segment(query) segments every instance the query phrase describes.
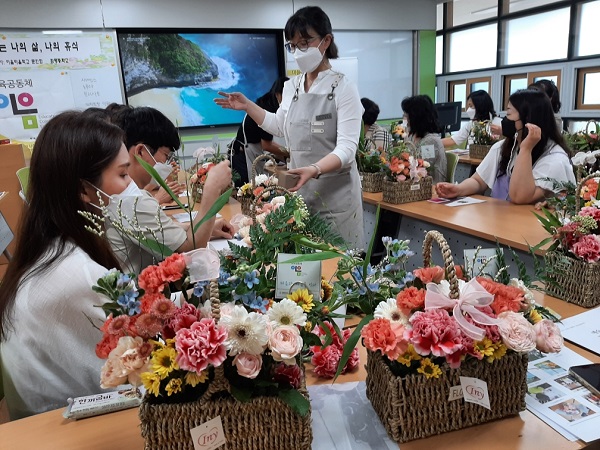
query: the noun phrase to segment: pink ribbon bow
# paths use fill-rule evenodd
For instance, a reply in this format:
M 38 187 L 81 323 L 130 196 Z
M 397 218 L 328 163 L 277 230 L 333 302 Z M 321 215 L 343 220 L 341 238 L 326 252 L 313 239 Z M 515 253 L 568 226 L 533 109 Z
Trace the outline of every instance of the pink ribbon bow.
M 439 285 L 431 282 L 426 284 L 425 307 L 426 310 L 439 308 L 448 309 L 452 308 L 454 318 L 465 334 L 476 341 L 481 341 L 485 336 L 485 331 L 474 324 L 466 320 L 467 315 L 475 322 L 482 325 L 497 325 L 500 321 L 485 314 L 476 308 L 488 306 L 492 303 L 494 296 L 488 292 L 474 278 L 466 283 L 460 291 L 458 300 L 454 300 L 445 295 Z

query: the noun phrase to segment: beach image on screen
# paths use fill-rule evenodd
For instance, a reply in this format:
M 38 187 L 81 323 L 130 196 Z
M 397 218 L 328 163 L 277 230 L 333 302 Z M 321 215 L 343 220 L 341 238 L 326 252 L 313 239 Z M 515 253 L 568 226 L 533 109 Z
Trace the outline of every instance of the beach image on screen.
M 236 91 L 244 93 L 250 100 L 255 100 L 268 91 L 274 81 L 281 75 L 280 65 L 282 49 L 278 48 L 281 42 L 276 31 L 250 33 L 226 33 L 208 32 L 188 33 L 118 32 L 119 48 L 127 101 L 131 106 L 151 106 L 159 110 L 180 127 L 199 127 L 238 124 L 243 120 L 244 112 L 223 109 L 215 104 L 213 100 L 219 91 Z

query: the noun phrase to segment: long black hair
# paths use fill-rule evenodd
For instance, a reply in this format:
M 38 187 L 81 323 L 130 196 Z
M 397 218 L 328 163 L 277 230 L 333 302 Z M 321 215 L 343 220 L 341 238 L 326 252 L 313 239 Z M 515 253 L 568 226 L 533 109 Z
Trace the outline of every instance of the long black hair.
M 92 114 L 70 111 L 55 116 L 44 126 L 35 142 L 31 160 L 28 193 L 29 206 L 24 212 L 15 252 L 0 287 L 0 340 L 6 339 L 10 326 L 10 316 L 19 286 L 24 280 L 41 274 L 66 255 L 65 248 L 69 241 L 84 250 L 95 262 L 107 268 L 121 268 L 107 240 L 88 231 L 83 227 L 89 223 L 77 212 L 87 210 L 88 206 L 82 197 L 85 181 L 97 186 L 101 184 L 102 173 L 117 157 L 123 143 L 123 133 L 119 128 Z M 50 259 L 32 270 L 42 256 L 51 250 Z
M 323 39 L 327 34 L 331 35 L 331 42 L 324 55 L 329 59 L 334 59 L 338 58 L 338 49 L 335 43 L 330 20 L 326 13 L 320 8 L 316 6 L 307 6 L 300 9 L 289 18 L 285 26 L 284 33 L 286 41 L 290 41 L 296 34 L 300 34 L 303 38 L 308 39 L 311 37 L 307 30 L 312 29 Z
M 568 153 L 568 147 L 556 124 L 552 107 L 550 100 L 546 94 L 538 90 L 527 89 L 517 91 L 510 96 L 509 101 L 513 108 L 515 108 L 519 114 L 519 118 L 523 125 L 523 134 L 525 131 L 525 124 L 530 123 L 537 125 L 541 130 L 541 139 L 535 146 L 532 152 L 532 163 L 534 164 L 538 160 L 545 150 L 549 139 L 552 140 Z M 515 136 L 507 136 L 503 143 L 501 150 L 501 157 L 497 177 L 506 174 L 515 140 Z
M 547 79 L 541 79 L 528 86 L 528 89 L 534 89 L 543 91 L 550 99 L 554 114 L 555 113 L 559 113 L 561 106 L 560 98 L 558 89 L 554 81 Z
M 482 90 L 478 90 L 471 93 L 467 98 L 467 100 L 471 99 L 475 108 L 476 112 L 474 119 L 480 121 L 490 120 L 496 116 L 496 112 L 494 108 L 493 102 L 490 96 L 486 91 Z
M 276 94 L 282 94 L 285 81 L 290 79 L 287 77 L 281 77 L 275 80 L 269 91 L 257 99 L 256 104 L 266 110 L 270 112 L 276 112 L 279 107 L 279 104 L 277 99 Z
M 438 120 L 438 116 L 430 97 L 426 95 L 417 95 L 411 97 L 403 98 L 401 105 L 402 109 L 408 117 L 410 130 L 410 134 L 422 138 L 429 133 L 440 133 L 440 126 Z

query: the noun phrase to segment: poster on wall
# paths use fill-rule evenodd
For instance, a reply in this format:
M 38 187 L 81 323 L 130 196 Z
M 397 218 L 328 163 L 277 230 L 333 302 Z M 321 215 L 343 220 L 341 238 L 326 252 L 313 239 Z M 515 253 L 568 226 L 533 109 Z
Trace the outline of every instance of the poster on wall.
M 71 32 L 65 31 L 49 34 L 39 31 L 0 31 L 0 138 L 27 144 L 36 138 L 41 128 L 55 115 L 69 109 L 82 110 L 91 107 L 103 108 L 112 102 L 123 103 L 122 85 L 117 53 L 116 32 L 104 30 L 100 31 Z

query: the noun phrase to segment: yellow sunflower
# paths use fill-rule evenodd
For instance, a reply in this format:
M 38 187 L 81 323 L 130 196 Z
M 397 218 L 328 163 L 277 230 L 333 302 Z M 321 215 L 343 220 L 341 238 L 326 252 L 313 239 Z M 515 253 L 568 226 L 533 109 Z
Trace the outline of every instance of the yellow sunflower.
M 398 357 L 397 361 L 402 364 L 406 365 L 407 367 L 411 367 L 410 366 L 413 360 L 414 361 L 421 360 L 422 358 L 415 350 L 413 345 L 409 344 L 408 350 L 403 354 Z
M 176 393 L 181 392 L 182 388 L 183 380 L 180 378 L 172 378 L 168 383 L 165 388 L 166 391 L 169 396 Z
M 200 383 L 205 383 L 208 378 L 208 374 L 206 369 L 199 374 L 194 373 L 196 372 L 188 372 L 185 376 L 185 383 L 193 387 Z
M 322 277 L 321 284 L 321 297 L 322 301 L 325 301 L 331 298 L 333 287 L 325 278 L 326 277 Z
M 167 346 L 153 352 L 151 360 L 151 365 L 153 372 L 160 376 L 161 379 L 165 379 L 173 370 L 177 370 L 179 368 L 176 359 L 177 353 L 175 349 L 169 346 Z
M 301 306 L 304 312 L 310 312 L 314 306 L 313 299 L 313 295 L 309 293 L 309 291 L 305 288 L 299 289 L 291 293 L 288 298 L 293 301 L 300 306 Z
M 160 376 L 152 372 L 144 372 L 141 376 L 142 382 L 147 391 L 155 396 L 159 396 L 160 384 L 161 380 Z
M 500 342 L 494 344 L 494 350 L 493 354 L 487 357 L 487 361 L 490 363 L 494 362 L 493 361 L 501 358 L 506 354 L 507 348 L 505 345 Z
M 481 341 L 474 342 L 473 346 L 475 352 L 483 356 L 488 357 L 493 356 L 495 349 L 494 344 L 489 338 L 486 337 Z
M 535 309 L 531 309 L 529 313 L 529 320 L 535 324 L 536 323 L 537 323 L 544 319 L 543 318 L 541 314 L 537 311 Z
M 421 373 L 426 376 L 427 379 L 434 378 L 439 378 L 442 372 L 439 366 L 431 361 L 429 358 L 423 358 L 421 361 L 421 366 L 417 370 L 417 372 Z

